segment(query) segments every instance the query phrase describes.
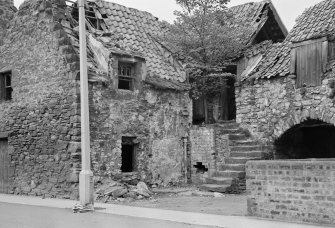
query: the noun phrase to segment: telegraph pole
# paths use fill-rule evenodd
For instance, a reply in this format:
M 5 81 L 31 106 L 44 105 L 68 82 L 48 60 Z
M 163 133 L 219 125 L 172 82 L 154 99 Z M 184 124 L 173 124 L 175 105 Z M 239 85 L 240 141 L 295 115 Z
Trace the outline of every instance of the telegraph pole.
M 93 174 L 91 170 L 90 153 L 90 142 L 89 119 L 89 113 L 88 90 L 88 84 L 87 61 L 86 31 L 85 18 L 85 0 L 78 0 L 79 16 L 79 29 L 80 51 L 80 85 L 81 107 L 81 149 L 82 169 L 79 175 L 79 189 L 80 203 L 85 209 L 89 209 L 93 210 L 93 192 L 94 188 L 93 181 Z

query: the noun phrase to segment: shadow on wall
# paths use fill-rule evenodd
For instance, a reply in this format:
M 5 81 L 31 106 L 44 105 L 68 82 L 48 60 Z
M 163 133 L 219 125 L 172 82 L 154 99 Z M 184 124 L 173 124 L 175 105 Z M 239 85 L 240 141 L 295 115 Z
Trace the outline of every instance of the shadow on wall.
M 275 159 L 297 159 L 320 158 L 335 158 L 335 126 L 316 119 L 308 119 L 301 123 L 294 126 L 288 130 L 274 142 L 275 148 Z

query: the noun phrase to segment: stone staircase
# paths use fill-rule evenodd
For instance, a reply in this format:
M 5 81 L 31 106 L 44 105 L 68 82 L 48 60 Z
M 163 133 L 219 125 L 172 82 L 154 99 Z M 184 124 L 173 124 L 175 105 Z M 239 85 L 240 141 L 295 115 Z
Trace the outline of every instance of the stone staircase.
M 252 160 L 262 159 L 265 153 L 262 150 L 263 147 L 257 142 L 251 139 L 249 135 L 244 130 L 240 128 L 239 124 L 232 122 L 225 122 L 227 123 L 216 124 L 216 135 L 228 135 L 230 152 L 230 156 L 225 160 L 225 164 L 221 165 L 218 165 L 216 172 L 209 177 L 205 178 L 205 184 L 201 185 L 200 188 L 202 190 L 225 193 L 242 193 L 245 189 L 245 165 L 247 161 Z

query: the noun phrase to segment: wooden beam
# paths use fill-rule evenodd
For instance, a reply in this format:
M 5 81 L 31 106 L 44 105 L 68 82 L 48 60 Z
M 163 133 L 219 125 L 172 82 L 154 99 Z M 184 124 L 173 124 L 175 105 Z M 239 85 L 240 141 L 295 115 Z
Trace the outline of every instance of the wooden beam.
M 297 59 L 297 49 L 295 48 L 291 50 L 290 66 L 290 73 L 291 75 L 295 75 L 296 73 L 296 67 L 297 63 L 296 65 Z
M 295 48 L 301 46 L 303 46 L 311 44 L 320 42 L 327 41 L 327 37 L 323 37 L 318 39 L 313 39 L 300 42 L 295 43 L 291 43 L 290 46 L 291 48 Z
M 323 43 L 322 41 L 322 53 L 321 51 L 322 55 L 321 53 L 322 57 L 322 72 L 325 73 L 327 69 L 328 57 L 328 41 L 324 41 Z

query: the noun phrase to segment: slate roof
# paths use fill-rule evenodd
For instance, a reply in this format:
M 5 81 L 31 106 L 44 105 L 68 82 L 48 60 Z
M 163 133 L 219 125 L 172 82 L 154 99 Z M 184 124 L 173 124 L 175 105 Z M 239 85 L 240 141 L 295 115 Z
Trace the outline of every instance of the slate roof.
M 305 10 L 303 14 L 298 18 L 296 24 L 291 31 L 283 43 L 273 44 L 273 45 L 264 56 L 263 60 L 260 63 L 256 68 L 251 74 L 251 77 L 258 79 L 263 78 L 265 79 L 280 76 L 286 76 L 290 73 L 289 69 L 290 65 L 290 50 L 291 52 L 290 44 L 295 42 L 299 42 L 311 39 L 318 38 L 334 33 L 335 29 L 335 0 L 325 0 Z
M 102 20 L 107 28 L 103 29 L 113 34 L 119 34 L 123 37 L 118 41 L 121 46 L 116 45 L 109 49 L 113 52 L 121 54 L 128 53 L 145 58 L 148 71 L 148 77 L 158 77 L 161 79 L 179 82 L 186 82 L 186 73 L 182 66 L 165 47 L 156 41 L 154 37 L 159 36 L 163 31 L 162 23 L 150 13 L 127 7 L 114 3 L 100 0 L 90 1 L 90 3 L 93 7 L 96 17 Z M 104 36 L 105 43 L 108 43 L 108 36 Z M 114 42 L 111 38 L 109 42 Z

